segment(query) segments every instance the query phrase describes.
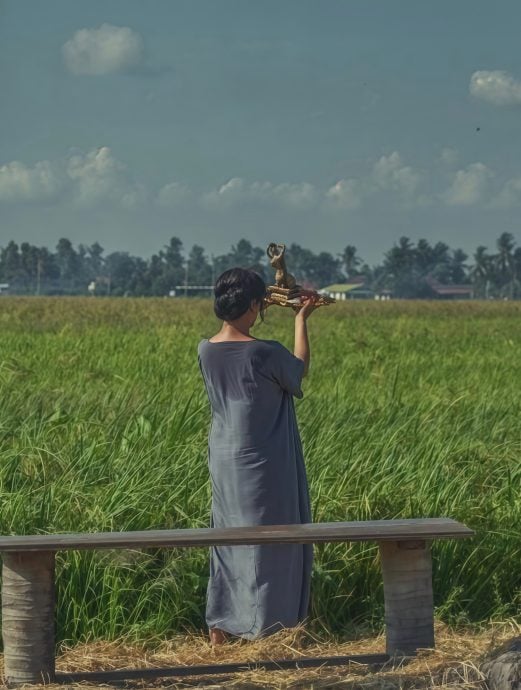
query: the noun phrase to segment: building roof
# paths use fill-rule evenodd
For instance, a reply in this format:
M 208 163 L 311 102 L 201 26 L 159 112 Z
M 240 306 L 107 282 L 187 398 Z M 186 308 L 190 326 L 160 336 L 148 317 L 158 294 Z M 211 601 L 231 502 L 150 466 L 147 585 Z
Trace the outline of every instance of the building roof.
M 472 294 L 474 290 L 472 285 L 468 285 L 456 284 L 452 285 L 448 284 L 443 284 L 436 280 L 437 279 L 429 278 L 428 277 L 427 282 L 431 288 L 434 292 L 440 295 L 465 295 Z
M 443 295 L 463 295 L 472 294 L 474 290 L 472 286 L 456 285 L 443 285 L 439 286 L 431 286 L 434 291 L 438 294 Z
M 361 282 L 357 283 L 353 283 L 335 284 L 325 287 L 320 290 L 323 292 L 331 292 L 346 293 L 356 289 L 364 288 L 364 284 Z

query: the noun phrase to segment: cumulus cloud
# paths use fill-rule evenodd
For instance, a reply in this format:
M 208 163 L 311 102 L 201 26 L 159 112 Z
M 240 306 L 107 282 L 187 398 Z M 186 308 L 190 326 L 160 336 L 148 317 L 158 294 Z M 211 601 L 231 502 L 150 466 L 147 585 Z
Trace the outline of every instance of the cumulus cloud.
M 54 202 L 59 199 L 64 203 L 85 207 L 108 205 L 131 209 L 148 202 L 167 209 L 187 204 L 200 203 L 209 208 L 222 210 L 252 204 L 283 208 L 301 213 L 311 209 L 321 209 L 325 211 L 351 211 L 368 204 L 399 204 L 406 207 L 417 206 L 436 201 L 452 207 L 469 207 L 479 203 L 498 208 L 521 206 L 521 176 L 515 176 L 503 182 L 500 192 L 494 193 L 496 174 L 482 162 L 476 162 L 460 169 L 453 166 L 443 174 L 450 175 L 448 189 L 440 190 L 435 177 L 404 163 L 398 152 L 382 156 L 357 176 L 342 178 L 328 188 L 318 187 L 308 182 L 292 182 L 250 181 L 241 177 L 232 177 L 219 187 L 196 196 L 188 186 L 179 181 L 171 181 L 149 194 L 146 188 L 131 172 L 124 163 L 116 158 L 109 147 L 104 146 L 87 152 L 75 151 L 62 160 L 43 160 L 30 166 L 15 160 L 0 166 L 0 203 L 21 203 Z M 455 151 L 444 148 L 438 161 L 446 161 L 447 166 L 455 160 Z M 427 181 L 438 187 L 438 191 L 425 192 Z
M 363 191 L 361 183 L 358 179 L 350 178 L 340 180 L 326 191 L 326 201 L 334 206 L 343 209 L 356 209 L 361 205 L 363 197 Z
M 67 69 L 72 73 L 78 75 L 100 75 L 123 72 L 141 63 L 143 56 L 143 41 L 140 35 L 128 27 L 119 27 L 104 23 L 98 28 L 89 29 L 85 28 L 79 30 L 62 46 L 62 54 Z
M 295 183 L 283 183 L 277 184 L 267 181 L 257 181 L 249 183 L 242 178 L 233 177 L 217 189 L 203 195 L 203 202 L 207 205 L 218 207 L 228 207 L 235 204 L 251 201 L 260 201 L 279 204 L 297 209 L 306 209 L 312 207 L 318 200 L 318 193 L 315 187 L 307 182 Z
M 67 165 L 67 174 L 73 185 L 74 198 L 80 205 L 90 205 L 105 202 L 115 202 L 130 208 L 138 204 L 144 195 L 144 191 L 141 185 L 133 181 L 124 164 L 117 160 L 113 155 L 109 147 L 103 146 L 86 154 L 78 153 L 69 158 Z
M 163 186 L 159 191 L 156 198 L 156 203 L 161 206 L 168 207 L 173 207 L 187 200 L 191 196 L 190 189 L 185 185 L 178 182 L 172 182 Z
M 444 147 L 441 151 L 439 159 L 442 164 L 448 167 L 452 167 L 458 164 L 459 158 L 459 154 L 458 150 L 451 147 Z
M 506 71 L 494 70 L 496 71 L 477 71 L 472 74 L 469 88 L 470 92 L 473 96 L 498 106 L 521 105 L 521 81 L 515 78 Z
M 293 207 L 297 209 L 302 209 L 309 208 L 315 204 L 317 200 L 317 192 L 314 186 L 306 182 L 296 183 L 285 183 L 275 184 L 268 182 L 256 182 L 251 185 L 249 192 L 255 198 L 262 199 L 268 201 L 275 201 L 287 206 Z
M 382 156 L 366 174 L 356 178 L 340 179 L 327 190 L 320 190 L 308 182 L 292 183 L 287 182 L 276 184 L 269 181 L 260 181 L 250 182 L 240 177 L 233 177 L 218 188 L 203 195 L 203 203 L 208 206 L 224 208 L 247 202 L 258 201 L 269 204 L 277 204 L 299 210 L 306 210 L 323 203 L 333 209 L 354 209 L 359 207 L 366 199 L 383 191 L 399 196 L 406 203 L 421 203 L 424 199 L 417 192 L 422 179 L 421 174 L 410 166 L 404 164 L 398 152 L 395 151 L 388 156 Z
M 382 156 L 375 164 L 373 168 L 372 177 L 375 183 L 382 189 L 394 191 L 407 196 L 412 196 L 418 187 L 421 179 L 419 173 L 409 166 L 403 165 L 400 154 L 396 151 L 388 156 Z
M 507 180 L 497 197 L 493 202 L 493 206 L 504 208 L 521 205 L 521 177 L 516 177 Z
M 64 160 L 53 162 L 43 160 L 31 167 L 17 161 L 13 161 L 0 167 L 0 202 L 38 202 L 55 199 L 61 194 L 66 199 L 80 205 L 86 206 L 109 202 L 118 204 L 124 207 L 132 208 L 145 199 L 145 192 L 143 186 L 134 181 L 124 165 L 115 158 L 109 147 L 102 147 L 86 153 L 74 153 Z
M 422 174 L 410 166 L 404 164 L 399 153 L 395 151 L 389 155 L 384 155 L 379 158 L 368 172 L 356 178 L 341 179 L 326 191 L 325 199 L 328 206 L 341 209 L 355 209 L 361 206 L 368 199 L 382 193 L 386 193 L 396 196 L 401 202 L 409 205 L 424 203 L 428 197 L 419 194 L 418 190 L 422 180 Z
M 216 190 L 214 190 L 204 195 L 203 200 L 206 204 L 213 206 L 228 206 L 244 198 L 247 187 L 245 181 L 241 178 L 235 177 L 230 179 Z
M 13 161 L 0 167 L 0 201 L 9 202 L 32 202 L 48 200 L 56 197 L 59 193 L 63 183 L 57 170 L 49 161 L 41 161 L 32 166 L 27 166 L 18 161 Z
M 480 162 L 470 164 L 466 169 L 458 170 L 455 174 L 451 186 L 442 196 L 446 204 L 450 206 L 469 206 L 485 200 L 488 191 L 489 183 L 494 174 L 487 166 Z

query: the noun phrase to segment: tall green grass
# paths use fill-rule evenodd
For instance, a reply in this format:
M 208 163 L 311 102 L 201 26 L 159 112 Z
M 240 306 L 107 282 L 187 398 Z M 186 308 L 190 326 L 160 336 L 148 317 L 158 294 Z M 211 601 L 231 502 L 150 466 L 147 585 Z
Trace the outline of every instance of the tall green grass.
M 519 615 L 521 608 L 521 304 L 441 304 L 394 302 L 340 304 L 314 313 L 309 322 L 313 362 L 297 412 L 306 455 L 315 522 L 450 515 L 478 531 L 475 540 L 438 542 L 434 546 L 434 585 L 438 616 L 453 623 Z M 217 329 L 209 301 L 185 300 L 1 298 L 0 311 L 0 532 L 6 534 L 208 526 L 210 498 L 206 458 L 209 411 L 196 360 L 196 343 Z M 203 628 L 207 550 L 165 550 L 77 552 L 58 555 L 58 639 L 114 638 L 126 633 L 139 640 L 189 628 Z M 376 546 L 354 544 L 317 546 L 313 585 L 312 618 L 329 630 L 341 633 L 356 626 L 379 627 L 383 616 L 383 599 Z M 292 312 L 273 308 L 254 334 L 292 344 Z

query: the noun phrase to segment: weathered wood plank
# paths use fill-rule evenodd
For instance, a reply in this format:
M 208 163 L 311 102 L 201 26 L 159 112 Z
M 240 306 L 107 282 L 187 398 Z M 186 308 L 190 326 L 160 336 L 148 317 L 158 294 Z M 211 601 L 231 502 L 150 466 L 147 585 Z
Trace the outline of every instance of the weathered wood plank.
M 35 553 L 12 553 L 3 555 L 2 584 L 2 631 L 4 650 L 4 674 L 6 686 L 14 686 L 29 683 L 51 682 L 54 678 L 54 660 L 55 628 L 54 613 L 55 598 L 54 583 L 54 552 L 41 552 Z
M 271 543 L 308 543 L 362 541 L 395 541 L 448 538 L 463 538 L 473 536 L 474 532 L 459 522 L 446 518 L 323 523 L 295 525 L 273 525 L 216 529 L 212 528 L 93 533 L 14 536 L 0 537 L 0 553 L 48 550 L 74 550 L 157 547 L 204 547 L 220 545 L 247 545 Z
M 304 657 L 296 659 L 270 660 L 209 665 L 200 665 L 163 668 L 125 669 L 114 671 L 85 672 L 73 673 L 62 673 L 56 674 L 56 681 L 62 683 L 78 683 L 83 682 L 108 683 L 129 680 L 168 677 L 183 677 L 217 675 L 229 674 L 260 669 L 269 670 L 274 670 L 308 668 L 324 666 L 339 666 L 353 663 L 360 664 L 375 664 L 382 665 L 389 662 L 389 656 L 385 654 L 370 654 L 366 655 L 341 656 L 333 657 Z
M 380 542 L 380 554 L 384 585 L 386 633 L 386 650 L 389 655 L 413 655 L 421 648 L 433 648 L 435 643 L 434 638 L 434 616 L 432 582 L 432 565 L 429 544 L 424 542 L 413 541 L 409 542 Z

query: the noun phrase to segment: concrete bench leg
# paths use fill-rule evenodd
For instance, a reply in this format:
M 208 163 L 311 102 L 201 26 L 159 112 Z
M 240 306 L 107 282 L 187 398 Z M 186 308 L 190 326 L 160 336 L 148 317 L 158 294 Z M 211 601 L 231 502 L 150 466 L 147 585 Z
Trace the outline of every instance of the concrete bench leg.
M 2 578 L 2 632 L 4 648 L 4 673 L 6 685 L 13 686 L 25 683 L 46 683 L 54 681 L 55 671 L 54 647 L 55 643 L 55 629 L 54 552 L 18 552 L 2 554 L 3 563 Z
M 384 585 L 386 633 L 386 650 L 389 655 L 414 655 L 419 648 L 434 648 L 434 619 L 432 581 L 432 566 L 430 550 L 430 544 L 422 541 L 403 541 L 401 542 L 380 542 L 380 553 Z

